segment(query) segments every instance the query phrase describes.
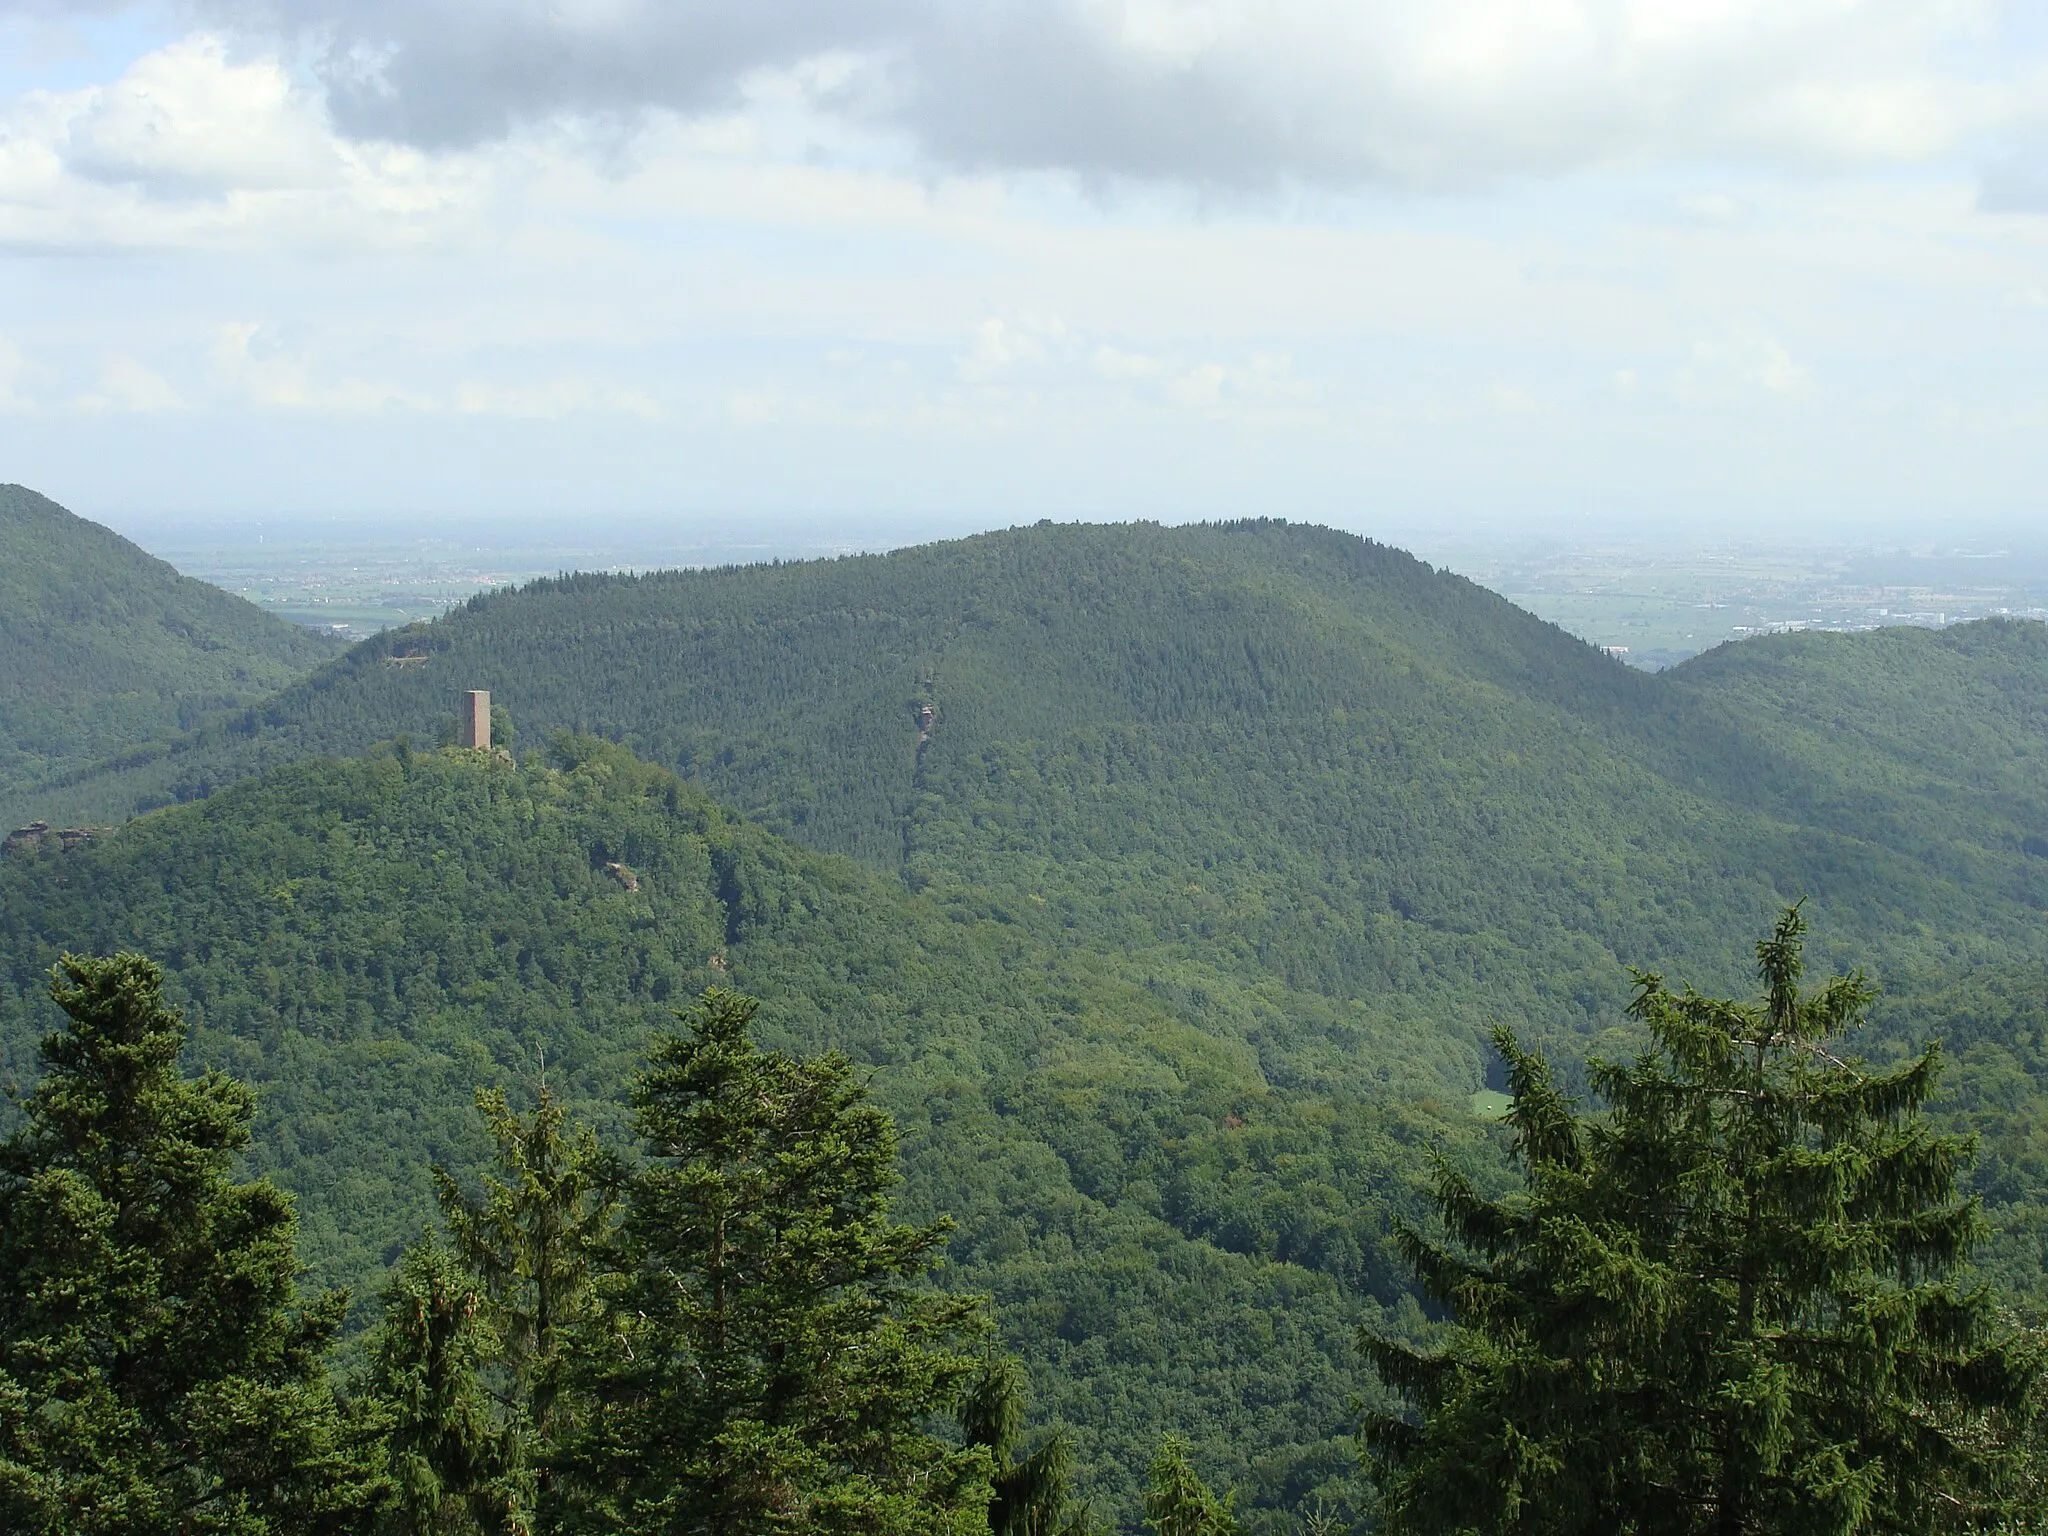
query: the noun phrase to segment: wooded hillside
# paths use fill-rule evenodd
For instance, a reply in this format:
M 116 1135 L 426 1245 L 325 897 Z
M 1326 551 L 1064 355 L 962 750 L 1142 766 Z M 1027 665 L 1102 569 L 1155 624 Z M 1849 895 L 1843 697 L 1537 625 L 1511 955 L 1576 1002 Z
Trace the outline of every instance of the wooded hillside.
M 471 1169 L 484 1150 L 464 1106 L 475 1082 L 519 1084 L 545 1054 L 593 1118 L 616 1117 L 620 1076 L 663 1009 L 722 976 L 763 997 L 770 1038 L 852 1052 L 905 1126 L 911 1214 L 957 1217 L 950 1282 L 991 1289 L 1045 1411 L 1075 1424 L 1084 1478 L 1126 1516 L 1159 1432 L 1174 1427 L 1258 1510 L 1349 1498 L 1353 1325 L 1422 1326 L 1388 1229 L 1424 1207 L 1429 1149 L 1442 1146 L 1483 1185 L 1504 1176 L 1502 1137 L 1471 1111 L 1475 1091 L 1503 1086 L 1485 1032 L 1508 1022 L 1582 1091 L 1588 1056 L 1632 1050 L 1630 965 L 1734 993 L 1753 934 L 1780 906 L 1804 900 L 1816 966 L 1865 965 L 1887 992 L 1855 1046 L 1886 1062 L 1941 1034 L 1953 1047 L 1937 1118 L 1985 1137 L 1976 1180 L 1997 1230 L 1984 1262 L 2030 1312 L 2044 1307 L 2048 1090 L 2048 629 L 2017 623 L 1749 640 L 1655 677 L 1634 672 L 1474 585 L 1390 549 L 1324 530 L 1258 522 L 1194 528 L 1039 526 L 872 558 L 541 582 L 361 645 L 261 705 L 98 769 L 38 802 L 52 820 L 143 815 L 103 846 L 0 863 L 0 944 L 9 1071 L 26 1073 L 43 972 L 59 948 L 149 951 L 201 1025 L 197 1050 L 263 1086 L 263 1165 L 303 1196 L 309 1255 L 323 1278 L 371 1280 L 429 1212 L 426 1161 Z M 436 748 L 464 688 L 487 687 L 517 733 L 518 764 Z
M 28 818 L 13 807 L 34 786 L 132 748 L 141 742 L 193 728 L 225 711 L 247 706 L 291 682 L 334 654 L 334 644 L 205 583 L 185 577 L 120 536 L 19 485 L 0 485 L 0 823 L 0 833 Z
M 385 1267 L 432 1216 L 431 1162 L 468 1176 L 489 1148 L 468 1101 L 480 1082 L 529 1094 L 541 1067 L 573 1106 L 623 1143 L 623 1086 L 650 1033 L 706 984 L 728 982 L 762 995 L 764 1040 L 846 1051 L 879 1072 L 878 1088 L 905 1128 L 908 1209 L 958 1221 L 947 1283 L 989 1291 L 1032 1370 L 1040 1410 L 1072 1424 L 1087 1487 L 1127 1510 L 1161 1432 L 1182 1428 L 1258 1502 L 1288 1505 L 1350 1477 L 1351 1329 L 1363 1317 L 1400 1316 L 1404 1281 L 1386 1235 L 1391 1211 L 1419 1203 L 1425 1145 L 1473 1143 L 1485 1133 L 1464 1107 L 1480 1063 L 1471 1039 L 1272 986 L 1251 989 L 1211 972 L 1061 957 L 1025 926 L 904 893 L 895 882 L 752 829 L 670 775 L 589 740 L 564 742 L 520 768 L 482 754 L 385 749 L 370 759 L 283 768 L 196 806 L 140 819 L 105 844 L 0 862 L 0 1041 L 6 1077 L 28 1080 L 35 1040 L 54 1023 L 43 980 L 59 949 L 149 951 L 196 1025 L 194 1059 L 242 1075 L 259 1089 L 256 1167 L 300 1194 L 304 1251 L 318 1278 L 374 1296 Z

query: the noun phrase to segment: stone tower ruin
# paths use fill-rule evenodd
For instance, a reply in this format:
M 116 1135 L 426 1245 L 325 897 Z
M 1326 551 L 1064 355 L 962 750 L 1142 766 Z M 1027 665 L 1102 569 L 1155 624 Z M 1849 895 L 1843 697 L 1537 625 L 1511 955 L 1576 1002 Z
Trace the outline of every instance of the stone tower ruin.
M 467 690 L 458 718 L 458 741 L 462 747 L 488 750 L 491 744 L 491 722 L 490 693 L 485 690 Z

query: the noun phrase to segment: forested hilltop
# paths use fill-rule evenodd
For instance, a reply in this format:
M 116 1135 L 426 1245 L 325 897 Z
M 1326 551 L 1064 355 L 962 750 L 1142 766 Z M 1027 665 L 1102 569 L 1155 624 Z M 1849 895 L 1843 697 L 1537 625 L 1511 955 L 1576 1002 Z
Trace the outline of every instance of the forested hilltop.
M 198 1053 L 260 1083 L 259 1159 L 305 1198 L 307 1251 L 325 1278 L 373 1277 L 430 1210 L 419 1147 L 465 1172 L 482 1156 L 469 1086 L 528 1081 L 543 1046 L 584 1110 L 615 1131 L 620 1077 L 664 1007 L 723 974 L 761 995 L 771 1040 L 851 1051 L 905 1125 L 909 1206 L 959 1218 L 949 1282 L 991 1288 L 1046 1412 L 1074 1423 L 1086 1479 L 1126 1521 L 1157 1432 L 1176 1427 L 1255 1510 L 1349 1499 L 1353 1324 L 1421 1325 L 1388 1226 L 1423 1208 L 1432 1145 L 1493 1188 L 1504 1143 L 1467 1105 L 1505 1084 L 1485 1032 L 1508 1021 L 1582 1092 L 1588 1055 L 1632 1049 L 1630 965 L 1734 993 L 1751 939 L 1776 908 L 1805 899 L 1817 966 L 1867 965 L 1887 993 L 1853 1046 L 1889 1063 L 1938 1033 L 1952 1044 L 1937 1114 L 1985 1136 L 1975 1180 L 1997 1228 L 1986 1266 L 2038 1315 L 2048 1208 L 2048 631 L 2028 623 L 1747 641 L 1656 677 L 1636 673 L 1461 579 L 1346 534 L 1260 522 L 1179 529 L 1040 525 L 881 557 L 637 577 L 572 577 L 478 599 L 442 621 L 380 636 L 236 718 L 82 774 L 35 804 L 50 821 L 146 814 L 102 846 L 0 863 L 9 1070 L 48 1017 L 40 980 L 59 949 L 149 951 L 200 1024 Z M 460 689 L 491 689 L 519 763 L 439 750 Z
M 268 696 L 335 654 L 335 644 L 207 584 L 184 576 L 128 541 L 20 485 L 0 485 L 0 817 L 9 829 L 27 817 L 10 814 L 16 801 L 36 786 L 157 737 L 167 737 Z
M 494 1155 L 473 1180 L 434 1171 L 439 1216 L 397 1257 L 368 1332 L 340 1346 L 347 1292 L 303 1289 L 292 1196 L 244 1169 L 254 1098 L 234 1072 L 185 1068 L 190 1028 L 146 955 L 60 956 L 46 993 L 61 1021 L 38 1046 L 42 1074 L 0 1159 L 0 1526 L 41 1535 L 646 1536 L 668 1531 L 825 1536 L 1100 1536 L 1068 1426 L 1029 1427 L 1023 1374 L 992 1332 L 988 1298 L 927 1283 L 953 1223 L 897 1220 L 897 1128 L 847 1054 L 763 1048 L 756 999 L 713 985 L 649 1037 L 630 1088 L 631 1152 L 581 1124 L 543 1073 L 524 1112 L 493 1088 L 475 1098 Z M 1787 907 L 1754 948 L 1760 997 L 1716 998 L 1639 974 L 1627 1015 L 1647 1032 L 1644 1051 L 1593 1069 L 1604 1112 L 1585 1117 L 1506 1025 L 1492 1032 L 1513 1092 L 1505 1124 L 1518 1187 L 1498 1198 L 1441 1159 L 1430 1192 L 1449 1243 L 1404 1225 L 1402 1257 L 1446 1318 L 1419 1347 L 1410 1328 L 1361 1327 L 1358 1340 L 1389 1403 L 1359 1423 L 1368 1528 L 1395 1536 L 1470 1536 L 1474 1532 L 1912 1536 L 2039 1530 L 2048 1507 L 2041 1428 L 2042 1344 L 1967 1267 L 1985 1223 L 1957 1183 L 1968 1140 L 1934 1133 L 1921 1114 L 1941 1068 L 1937 1045 L 1876 1070 L 1835 1053 L 1873 997 L 1860 973 L 1805 984 L 1805 918 Z M 1164 1436 L 1149 1463 L 1142 1515 L 1155 1536 L 1330 1536 L 1362 1515 L 1320 1497 L 1295 1517 L 1216 1495 L 1178 1434 Z
M 1827 941 L 1938 975 L 1960 958 L 2035 952 L 2047 879 L 2048 785 L 2048 630 L 2022 623 L 1749 641 L 1657 677 L 1636 673 L 1469 582 L 1348 534 L 1262 522 L 1194 527 L 1042 525 L 881 556 L 635 577 L 577 576 L 479 598 L 441 622 L 382 635 L 234 721 L 85 778 L 48 803 L 52 816 L 109 818 L 204 793 L 268 764 L 445 732 L 457 689 L 486 686 L 528 739 L 567 727 L 620 741 L 785 835 L 898 875 L 915 888 L 1001 902 L 1074 941 L 1177 946 L 1211 964 L 1332 995 L 1496 992 L 1493 999 L 1578 1033 L 1607 1020 L 1618 961 L 1727 967 L 1728 940 L 1787 895 L 1823 904 Z M 1535 985 L 1530 967 L 1571 982 Z
M 385 747 L 367 759 L 287 766 L 193 806 L 141 819 L 102 844 L 0 862 L 0 1042 L 8 1078 L 33 1082 L 33 1045 L 55 1022 L 44 984 L 59 951 L 150 953 L 198 1027 L 192 1060 L 243 1076 L 260 1092 L 253 1167 L 300 1194 L 303 1251 L 318 1278 L 374 1298 L 387 1266 L 432 1216 L 431 1163 L 471 1177 L 489 1148 L 469 1098 L 479 1083 L 529 1098 L 542 1068 L 568 1105 L 622 1143 L 624 1084 L 652 1032 L 707 984 L 741 986 L 763 997 L 762 1039 L 811 1051 L 838 1047 L 869 1066 L 906 1135 L 907 1209 L 957 1220 L 947 1283 L 993 1293 L 1009 1339 L 1031 1365 L 1039 1410 L 1071 1425 L 1084 1487 L 1126 1516 L 1161 1432 L 1177 1428 L 1255 1504 L 1289 1507 L 1322 1493 L 1341 1505 L 1351 1476 L 1352 1329 L 1363 1319 L 1415 1319 L 1387 1230 L 1396 1209 L 1420 1210 L 1428 1144 L 1470 1145 L 1484 1133 L 1464 1102 L 1480 1076 L 1477 1044 L 1465 1033 L 1416 1032 L 1372 1008 L 1109 956 L 1065 958 L 1024 926 L 908 894 L 892 879 L 762 833 L 671 776 L 604 742 L 565 739 L 515 765 L 482 753 Z

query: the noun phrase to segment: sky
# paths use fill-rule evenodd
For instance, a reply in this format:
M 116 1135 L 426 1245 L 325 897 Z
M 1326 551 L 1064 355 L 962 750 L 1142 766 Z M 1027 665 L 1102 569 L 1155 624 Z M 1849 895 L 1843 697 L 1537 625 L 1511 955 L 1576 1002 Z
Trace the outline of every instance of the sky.
M 0 0 L 0 473 L 98 517 L 652 519 L 949 529 L 1050 518 L 1281 516 L 1362 528 L 1630 529 L 1659 535 L 1967 533 L 2048 523 L 2048 3 L 1950 0 L 213 0 L 137 5 Z

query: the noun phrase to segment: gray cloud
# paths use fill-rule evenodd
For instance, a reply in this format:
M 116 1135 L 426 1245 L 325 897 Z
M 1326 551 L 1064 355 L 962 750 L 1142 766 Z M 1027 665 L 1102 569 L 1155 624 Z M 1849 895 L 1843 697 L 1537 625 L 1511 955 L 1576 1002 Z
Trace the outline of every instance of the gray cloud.
M 792 65 L 827 48 L 870 48 L 885 34 L 887 5 L 853 0 L 800 0 L 772 5 L 713 0 L 585 0 L 482 3 L 471 0 L 200 0 L 196 7 L 205 22 L 310 49 L 338 128 L 352 136 L 394 139 L 430 148 L 464 147 L 501 137 L 521 124 L 559 113 L 606 114 L 656 107 L 697 114 L 738 100 L 738 83 L 748 71 Z
M 861 127 L 901 131 L 935 164 L 968 168 L 1058 168 L 1105 176 L 1232 183 L 1382 179 L 1436 183 L 1676 156 L 1823 163 L 1911 160 L 1954 147 L 1986 109 L 1983 75 L 1942 74 L 1943 47 L 1985 35 L 1969 8 L 1905 0 L 1739 0 L 1710 14 L 1677 10 L 1657 0 L 1586 0 L 1538 9 L 1504 0 L 621 0 L 193 0 L 213 24 L 282 37 L 312 54 L 343 132 L 443 148 L 478 143 L 554 114 L 707 113 L 740 103 L 747 77 L 831 57 L 847 63 L 815 105 Z

